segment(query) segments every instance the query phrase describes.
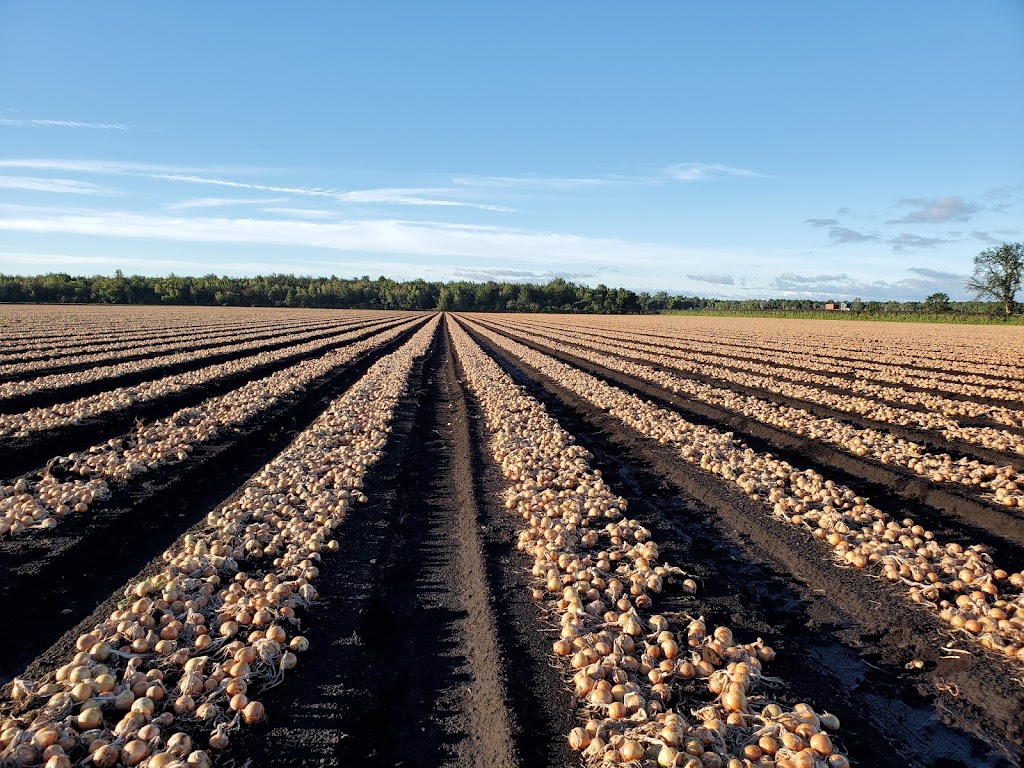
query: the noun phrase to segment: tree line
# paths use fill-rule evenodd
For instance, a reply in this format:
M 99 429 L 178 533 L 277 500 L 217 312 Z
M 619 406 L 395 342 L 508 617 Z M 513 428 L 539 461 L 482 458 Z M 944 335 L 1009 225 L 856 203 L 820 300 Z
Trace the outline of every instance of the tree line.
M 636 314 L 686 310 L 719 313 L 742 313 L 821 312 L 827 302 L 807 299 L 756 299 L 734 300 L 671 295 L 664 291 L 649 293 L 599 285 L 592 287 L 557 278 L 545 284 L 482 282 L 397 281 L 384 277 L 372 278 L 306 277 L 283 274 L 250 277 L 206 276 L 126 276 L 119 270 L 112 276 L 73 276 L 64 272 L 33 276 L 0 275 L 0 303 L 80 303 L 365 309 Z M 992 314 L 1006 310 L 1006 301 L 952 301 L 941 292 L 921 301 L 861 301 L 858 297 L 845 305 L 855 314 L 876 315 L 951 313 L 965 315 Z
M 33 276 L 0 275 L 0 302 L 142 304 L 363 309 L 610 313 L 624 314 L 700 308 L 702 299 L 672 296 L 663 291 L 653 294 L 599 285 L 593 287 L 577 284 L 557 278 L 545 284 L 458 281 L 444 282 L 422 280 L 398 281 L 384 277 L 372 278 L 308 277 L 283 274 L 249 277 L 208 276 L 127 276 L 118 270 L 114 276 L 73 276 L 64 272 Z

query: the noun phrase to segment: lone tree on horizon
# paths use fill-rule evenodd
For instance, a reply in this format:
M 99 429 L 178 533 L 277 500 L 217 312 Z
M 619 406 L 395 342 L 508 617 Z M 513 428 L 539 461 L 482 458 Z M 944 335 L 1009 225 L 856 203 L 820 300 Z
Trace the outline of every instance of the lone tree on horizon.
M 1008 317 L 1014 309 L 1016 293 L 1020 290 L 1022 277 L 1024 270 L 1024 243 L 1005 243 L 984 250 L 974 257 L 974 271 L 972 276 L 965 281 L 965 289 L 973 293 L 980 300 L 991 298 L 1001 303 L 1005 313 Z

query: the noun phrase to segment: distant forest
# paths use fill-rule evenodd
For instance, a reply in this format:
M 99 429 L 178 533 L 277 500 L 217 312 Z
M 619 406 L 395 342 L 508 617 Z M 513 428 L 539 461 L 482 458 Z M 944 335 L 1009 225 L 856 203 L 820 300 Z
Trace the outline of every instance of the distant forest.
M 211 275 L 196 277 L 170 275 L 166 277 L 126 276 L 119 271 L 113 276 L 72 276 L 63 272 L 36 276 L 0 275 L 0 303 L 79 303 L 377 309 L 444 310 L 495 312 L 544 312 L 634 314 L 689 310 L 713 313 L 822 312 L 826 302 L 801 299 L 765 299 L 731 300 L 676 296 L 660 291 L 652 294 L 599 285 L 591 287 L 557 279 L 544 284 L 497 282 L 431 282 L 420 280 L 400 282 L 384 278 L 305 277 L 279 274 L 241 278 Z M 992 312 L 998 307 L 988 302 L 952 302 L 942 295 L 945 301 L 887 302 L 853 300 L 845 305 L 855 314 L 907 314 L 944 312 L 954 314 L 978 315 Z

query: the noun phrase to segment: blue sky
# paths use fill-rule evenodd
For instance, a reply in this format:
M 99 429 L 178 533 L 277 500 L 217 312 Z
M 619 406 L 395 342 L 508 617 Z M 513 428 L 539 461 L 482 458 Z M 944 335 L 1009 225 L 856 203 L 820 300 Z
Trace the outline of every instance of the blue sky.
M 558 275 L 580 282 L 707 296 L 920 299 L 937 290 L 965 299 L 961 286 L 975 253 L 993 243 L 1024 239 L 1024 4 L 1018 0 L 873 2 L 597 3 L 148 3 L 0 2 L 0 272 L 247 274 L 278 272 L 405 278 L 546 280 Z

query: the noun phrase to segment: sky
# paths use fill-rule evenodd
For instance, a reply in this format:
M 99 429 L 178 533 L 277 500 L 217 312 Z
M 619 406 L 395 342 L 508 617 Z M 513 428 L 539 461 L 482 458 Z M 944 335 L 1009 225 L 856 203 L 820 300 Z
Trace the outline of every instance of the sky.
M 937 291 L 961 300 L 974 255 L 995 243 L 1024 241 L 1024 4 L 1022 0 L 684 3 L 541 2 L 497 3 L 61 2 L 0 0 L 0 273 L 25 274 L 294 274 L 545 282 L 553 277 L 652 292 L 736 298 L 920 300 Z

